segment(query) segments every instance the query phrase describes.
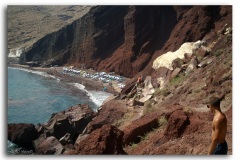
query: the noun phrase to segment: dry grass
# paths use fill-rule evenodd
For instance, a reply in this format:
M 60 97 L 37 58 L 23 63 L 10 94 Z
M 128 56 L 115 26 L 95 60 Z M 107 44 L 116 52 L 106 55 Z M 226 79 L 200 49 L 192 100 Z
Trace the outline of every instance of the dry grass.
M 162 129 L 166 126 L 166 125 L 168 121 L 166 117 L 165 116 L 161 116 L 158 120 L 158 122 L 161 130 Z
M 8 6 L 7 10 L 8 40 L 8 48 L 16 48 L 24 46 L 29 46 L 35 42 L 39 39 L 47 34 L 58 30 L 68 24 L 79 18 L 89 11 L 90 6 L 62 6 L 64 5 L 58 6 L 39 6 L 41 5 L 35 6 L 26 5 L 24 6 Z

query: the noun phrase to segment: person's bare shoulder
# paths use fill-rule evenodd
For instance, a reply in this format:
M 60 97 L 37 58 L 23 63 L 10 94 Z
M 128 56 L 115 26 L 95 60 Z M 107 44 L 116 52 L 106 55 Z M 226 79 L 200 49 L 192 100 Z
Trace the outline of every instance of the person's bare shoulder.
M 222 114 L 216 118 L 215 121 L 216 124 L 223 124 L 227 122 L 226 116 L 223 114 Z

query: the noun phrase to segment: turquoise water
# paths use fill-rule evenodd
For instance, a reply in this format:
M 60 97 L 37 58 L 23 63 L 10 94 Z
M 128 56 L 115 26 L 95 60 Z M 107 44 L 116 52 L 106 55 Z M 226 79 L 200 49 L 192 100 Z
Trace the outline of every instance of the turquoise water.
M 87 91 L 83 85 L 76 83 L 65 83 L 58 79 L 53 76 L 47 74 L 43 72 L 33 71 L 22 69 L 12 68 L 8 67 L 8 91 L 7 122 L 10 123 L 31 123 L 36 124 L 40 123 L 42 124 L 48 121 L 52 114 L 66 109 L 79 103 L 84 104 L 88 104 L 95 111 L 102 104 L 104 100 L 110 96 L 110 94 L 105 92 Z M 7 148 L 8 154 L 33 154 L 33 152 L 24 149 L 9 141 L 7 143 Z
M 93 109 L 98 107 L 89 97 L 86 92 L 82 91 L 75 87 L 65 83 L 63 83 L 57 79 L 47 76 L 40 72 L 36 74 L 18 69 L 8 68 L 8 109 L 7 107 L 8 115 L 8 123 L 34 123 L 32 124 L 44 123 L 48 121 L 52 114 L 63 110 L 80 103 L 86 103 L 90 105 Z

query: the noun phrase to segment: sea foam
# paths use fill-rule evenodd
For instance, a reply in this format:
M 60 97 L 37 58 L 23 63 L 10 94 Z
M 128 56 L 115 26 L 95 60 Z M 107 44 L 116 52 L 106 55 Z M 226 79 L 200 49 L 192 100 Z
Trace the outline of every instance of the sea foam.
M 15 69 L 25 71 L 30 73 L 37 74 L 41 76 L 42 76 L 55 79 L 58 81 L 60 81 L 60 79 L 59 79 L 54 76 L 42 71 L 36 71 L 24 68 L 20 68 L 10 67 L 8 68 Z
M 102 105 L 102 104 L 111 94 L 106 92 L 100 91 L 92 91 L 94 90 L 90 91 L 86 90 L 84 85 L 77 83 L 73 83 L 74 86 L 83 91 L 86 92 L 86 93 L 89 97 L 98 107 Z

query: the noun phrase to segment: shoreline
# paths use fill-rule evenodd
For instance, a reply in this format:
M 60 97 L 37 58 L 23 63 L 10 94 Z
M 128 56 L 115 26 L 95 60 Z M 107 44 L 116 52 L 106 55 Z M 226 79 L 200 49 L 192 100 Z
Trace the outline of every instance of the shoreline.
M 40 67 L 30 67 L 26 65 L 14 64 L 8 64 L 8 67 L 19 68 L 28 69 L 28 70 L 45 72 L 46 73 L 53 76 L 63 82 L 72 83 L 78 83 L 84 85 L 86 90 L 91 91 L 102 91 L 103 87 L 107 87 L 107 91 L 105 92 L 112 94 L 109 96 L 115 96 L 120 94 L 121 90 L 115 88 L 119 87 L 114 83 L 112 87 L 111 87 L 106 84 L 99 82 L 101 81 L 96 81 L 89 78 L 86 78 L 80 75 L 76 75 L 62 74 L 62 67 L 50 67 L 46 68 Z M 90 72 L 94 72 L 96 71 L 92 71 Z

